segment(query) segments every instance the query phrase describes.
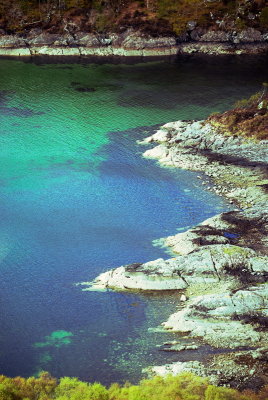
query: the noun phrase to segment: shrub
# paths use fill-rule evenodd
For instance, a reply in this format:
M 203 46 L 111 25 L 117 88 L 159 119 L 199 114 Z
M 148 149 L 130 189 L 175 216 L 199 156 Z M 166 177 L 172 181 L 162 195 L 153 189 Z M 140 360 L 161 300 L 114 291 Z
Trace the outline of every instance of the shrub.
M 58 382 L 47 373 L 44 373 L 38 378 L 31 377 L 27 379 L 19 377 L 15 378 L 8 378 L 4 376 L 0 376 L 0 400 L 267 400 L 268 391 L 268 387 L 264 387 L 258 394 L 250 391 L 240 392 L 236 390 L 223 387 L 217 387 L 209 384 L 207 379 L 196 376 L 190 373 L 184 373 L 178 376 L 156 377 L 151 379 L 143 380 L 137 385 L 132 385 L 128 382 L 123 386 L 116 384 L 112 384 L 109 389 L 98 383 L 92 384 L 80 381 L 76 378 L 65 377 L 60 379 Z

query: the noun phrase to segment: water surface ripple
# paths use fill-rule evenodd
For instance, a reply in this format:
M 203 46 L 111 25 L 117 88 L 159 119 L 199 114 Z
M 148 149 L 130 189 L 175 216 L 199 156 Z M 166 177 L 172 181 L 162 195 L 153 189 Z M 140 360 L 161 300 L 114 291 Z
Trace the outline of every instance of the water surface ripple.
M 227 205 L 213 194 L 204 191 L 200 182 L 193 172 L 160 168 L 154 161 L 145 160 L 141 156 L 143 149 L 135 141 L 152 133 L 155 125 L 178 119 L 205 118 L 211 111 L 223 111 L 236 100 L 254 92 L 265 79 L 265 62 L 222 61 L 220 66 L 214 62 L 194 61 L 190 58 L 176 63 L 157 62 L 133 65 L 91 64 L 36 64 L 4 60 L 0 60 L 0 139 L 1 143 L 0 194 L 1 211 L 0 242 L 1 279 L 0 284 L 0 374 L 27 376 L 46 369 L 56 376 L 68 375 L 107 383 L 129 379 L 133 382 L 140 378 L 140 369 L 148 364 L 159 364 L 176 357 L 159 351 L 155 346 L 172 337 L 171 333 L 161 333 L 147 328 L 157 327 L 175 308 L 178 295 L 139 295 L 135 294 L 82 292 L 74 283 L 92 279 L 101 272 L 113 267 L 132 262 L 143 262 L 161 257 L 168 257 L 164 250 L 152 245 L 152 241 L 193 225 L 216 213 L 227 209 Z

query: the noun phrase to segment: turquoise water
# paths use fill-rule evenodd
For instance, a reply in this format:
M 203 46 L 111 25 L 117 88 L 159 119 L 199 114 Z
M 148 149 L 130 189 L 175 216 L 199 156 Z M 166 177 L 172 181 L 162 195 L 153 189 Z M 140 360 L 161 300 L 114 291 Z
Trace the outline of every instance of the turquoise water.
M 238 99 L 249 95 L 258 89 L 266 74 L 265 62 L 223 61 L 219 64 L 191 58 L 174 63 L 156 62 L 132 65 L 92 64 L 37 64 L 18 61 L 0 60 L 0 138 L 1 142 L 0 187 L 1 218 L 0 233 L 0 266 L 1 270 L 0 291 L 0 374 L 27 376 L 46 369 L 56 376 L 68 375 L 107 383 L 127 380 L 135 381 L 141 377 L 141 368 L 147 365 L 164 363 L 168 357 L 155 347 L 171 336 L 147 330 L 156 327 L 175 309 L 178 294 L 148 296 L 135 294 L 82 292 L 74 283 L 92 279 L 107 269 L 132 262 L 143 262 L 161 257 L 168 258 L 164 250 L 152 245 L 152 241 L 193 225 L 216 213 L 227 209 L 227 205 L 215 195 L 204 191 L 200 182 L 193 172 L 160 168 L 155 162 L 141 158 L 144 147 L 137 145 L 136 141 L 154 132 L 155 125 L 178 119 L 205 118 L 211 111 L 223 111 Z

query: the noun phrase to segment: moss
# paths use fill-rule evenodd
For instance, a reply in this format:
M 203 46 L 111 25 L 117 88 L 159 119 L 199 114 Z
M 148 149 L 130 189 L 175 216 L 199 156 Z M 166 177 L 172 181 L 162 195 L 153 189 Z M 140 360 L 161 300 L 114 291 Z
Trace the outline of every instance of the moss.
M 238 246 L 232 246 L 230 247 L 226 247 L 223 249 L 223 253 L 230 256 L 239 255 L 246 257 L 248 257 L 250 253 L 249 252 L 249 251 L 245 249 Z
M 247 99 L 242 99 L 236 102 L 234 106 L 234 108 L 244 108 L 252 106 L 256 103 L 261 96 L 261 91 L 258 91 L 258 92 L 254 94 Z M 212 113 L 211 115 L 213 115 Z

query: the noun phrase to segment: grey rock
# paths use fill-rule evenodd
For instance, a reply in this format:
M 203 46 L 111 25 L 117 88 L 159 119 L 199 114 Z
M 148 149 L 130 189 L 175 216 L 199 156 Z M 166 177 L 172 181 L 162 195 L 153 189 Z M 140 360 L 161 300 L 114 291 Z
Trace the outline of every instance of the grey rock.
M 190 32 L 190 38 L 194 41 L 199 41 L 204 33 L 205 33 L 204 29 L 200 27 L 198 27 L 196 28 Z
M 57 34 L 41 33 L 41 34 L 37 36 L 33 36 L 33 37 L 27 40 L 28 44 L 33 47 L 34 46 L 48 46 L 54 44 L 54 42 L 59 40 L 61 39 L 61 35 Z
M 156 48 L 167 47 L 176 46 L 176 41 L 175 37 L 161 37 L 155 38 L 148 36 L 138 34 L 137 32 L 133 32 L 126 37 L 122 43 L 122 47 L 126 49 L 130 48 L 131 49 L 143 49 Z
M 40 28 L 35 28 L 31 29 L 27 36 L 27 38 L 32 38 L 37 36 L 41 34 L 42 34 L 42 29 Z
M 61 35 L 61 36 L 57 38 L 53 44 L 55 46 L 71 46 L 76 45 L 76 42 L 74 38 L 71 34 L 64 34 L 66 35 Z
M 221 31 L 211 31 L 213 30 L 206 32 L 205 34 L 201 36 L 200 41 L 209 42 L 229 42 L 231 39 L 231 35 L 229 32 Z
M 190 40 L 190 37 L 186 31 L 185 33 L 183 33 L 176 37 L 176 42 L 177 44 L 180 43 L 186 42 Z
M 78 46 L 93 47 L 100 47 L 102 44 L 100 40 L 95 34 L 81 32 L 75 35 L 75 42 Z
M 190 30 L 191 31 L 195 29 L 197 25 L 197 22 L 195 21 L 188 21 L 186 26 L 187 30 Z
M 12 48 L 25 47 L 25 40 L 22 38 L 16 35 L 3 35 L 5 36 L 0 36 L 0 47 L 7 48 Z
M 263 38 L 261 32 L 252 28 L 248 28 L 248 29 L 241 31 L 237 36 L 237 40 L 241 43 L 248 43 L 259 42 L 263 41 Z
M 227 347 L 231 348 L 250 345 L 257 343 L 265 342 L 268 338 L 267 332 L 258 331 L 254 329 L 254 325 L 262 324 L 262 318 L 268 316 L 268 284 L 264 284 L 256 287 L 250 287 L 245 290 L 240 290 L 233 292 L 226 292 L 215 294 L 198 296 L 189 301 L 184 309 L 177 312 L 170 316 L 167 322 L 163 324 L 165 328 L 180 332 L 190 332 L 190 336 L 195 337 L 202 337 L 208 343 L 217 347 Z M 244 324 L 244 319 L 248 323 Z M 248 324 L 250 320 L 252 325 Z

